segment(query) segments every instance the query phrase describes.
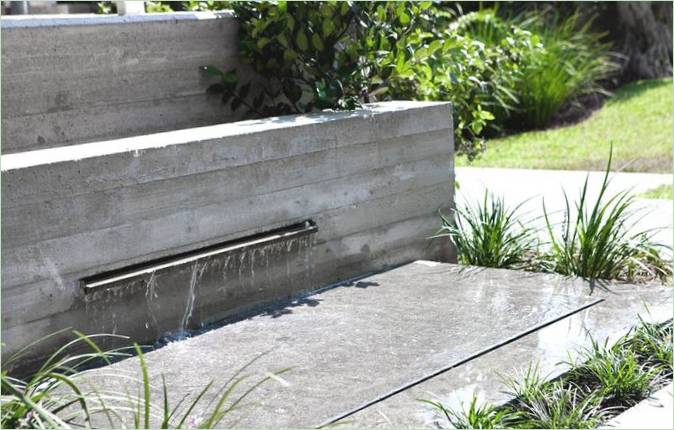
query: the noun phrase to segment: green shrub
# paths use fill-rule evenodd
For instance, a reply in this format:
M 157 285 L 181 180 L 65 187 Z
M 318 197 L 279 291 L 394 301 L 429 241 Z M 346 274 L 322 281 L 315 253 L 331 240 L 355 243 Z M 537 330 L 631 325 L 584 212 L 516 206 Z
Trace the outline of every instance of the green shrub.
M 449 27 L 453 14 L 430 2 L 282 2 L 232 3 L 240 27 L 240 52 L 243 59 L 264 79 L 255 84 L 238 79 L 236 70 L 223 71 L 208 65 L 203 70 L 219 79 L 208 91 L 222 95 L 222 100 L 234 110 L 245 109 L 247 114 L 258 117 L 307 112 L 319 109 L 354 109 L 368 102 L 393 99 L 441 100 L 453 101 L 454 106 L 454 121 L 457 151 L 473 157 L 483 149 L 482 135 L 495 118 L 494 112 L 508 111 L 517 100 L 510 89 L 518 71 L 514 46 L 528 43 L 528 35 L 524 32 L 498 47 L 488 47 L 482 43 L 457 34 Z
M 245 109 L 248 115 L 259 117 L 309 112 L 322 109 L 354 109 L 365 103 L 381 100 L 400 99 L 451 101 L 454 106 L 455 143 L 458 152 L 473 158 L 483 150 L 485 134 L 517 121 L 536 127 L 547 123 L 562 106 L 580 95 L 600 89 L 598 83 L 609 75 L 615 66 L 606 52 L 607 46 L 600 42 L 601 36 L 591 32 L 588 24 L 580 25 L 577 15 L 561 20 L 541 13 L 505 19 L 490 9 L 458 16 L 443 4 L 430 2 L 279 2 L 231 2 L 240 27 L 240 55 L 263 80 L 253 83 L 239 78 L 246 73 L 206 66 L 204 70 L 220 80 L 208 90 L 221 96 L 232 110 Z M 200 8 L 201 2 L 193 2 L 186 8 Z
M 417 31 L 430 16 L 431 3 L 359 3 L 330 1 L 320 2 L 251 2 L 234 3 L 233 8 L 240 26 L 240 55 L 264 80 L 254 91 L 250 82 L 237 83 L 237 76 L 234 70 L 223 72 L 209 66 L 206 71 L 220 78 L 221 82 L 211 87 L 211 91 L 223 92 L 223 99 L 234 111 L 244 104 L 250 113 L 262 116 L 307 112 L 317 109 L 353 109 L 365 102 L 376 100 L 377 96 L 386 92 L 390 81 L 401 81 L 412 72 L 408 70 L 409 52 L 404 51 L 408 45 L 408 37 Z
M 518 219 L 518 214 L 521 204 L 511 209 L 506 206 L 504 200 L 486 192 L 483 200 L 472 205 L 467 204 L 454 210 L 452 219 L 441 214 L 442 227 L 434 237 L 449 237 L 456 246 L 458 259 L 461 264 L 474 265 L 488 267 L 505 268 L 522 267 L 527 265 L 529 257 L 536 252 L 536 231 L 527 227 Z
M 548 16 L 538 14 L 525 21 L 523 26 L 539 38 L 541 44 L 535 44 L 528 50 L 523 53 L 523 76 L 516 91 L 519 98 L 519 114 L 515 117 L 528 128 L 540 128 L 546 126 L 561 107 L 581 95 L 603 91 L 600 82 L 618 70 L 618 65 L 609 53 L 610 44 L 601 42 L 605 34 L 591 32 L 591 20 L 581 23 L 580 16 L 575 14 L 563 19 L 556 16 Z
M 596 33 L 591 30 L 592 19 L 583 22 L 578 14 L 562 18 L 550 12 L 537 11 L 521 15 L 500 15 L 496 9 L 486 9 L 468 14 L 457 20 L 456 28 L 459 33 L 480 41 L 490 47 L 499 46 L 514 39 L 520 31 L 529 35 L 528 43 L 517 45 L 518 79 L 510 81 L 509 89 L 517 100 L 513 110 L 498 115 L 498 121 L 516 128 L 540 128 L 546 126 L 560 109 L 581 95 L 603 91 L 600 83 L 619 69 L 613 55 L 609 51 L 610 45 L 603 42 L 604 34 Z
M 517 52 L 529 43 L 529 33 L 516 31 L 508 41 L 498 46 L 489 46 L 477 40 L 459 34 L 451 27 L 436 36 L 435 41 L 430 44 L 427 50 L 418 50 L 412 67 L 414 71 L 415 81 L 413 88 L 414 94 L 406 94 L 394 88 L 391 91 L 395 98 L 414 98 L 424 100 L 447 100 L 453 103 L 455 141 L 460 153 L 472 158 L 484 149 L 484 134 L 490 129 L 497 129 L 499 122 L 494 120 L 498 117 L 507 117 L 519 101 L 513 90 L 521 74 Z

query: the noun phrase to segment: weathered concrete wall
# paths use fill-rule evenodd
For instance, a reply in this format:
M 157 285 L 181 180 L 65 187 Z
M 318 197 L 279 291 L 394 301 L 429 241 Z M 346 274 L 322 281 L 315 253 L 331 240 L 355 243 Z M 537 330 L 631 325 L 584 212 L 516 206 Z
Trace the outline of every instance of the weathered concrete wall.
M 148 319 L 147 285 L 102 306 L 86 301 L 79 285 L 81 278 L 312 219 L 319 229 L 309 249 L 293 249 L 292 262 L 273 262 L 271 270 L 287 270 L 282 287 L 261 296 L 245 293 L 253 288 L 239 264 L 234 297 L 216 293 L 218 282 L 210 281 L 205 300 L 195 304 L 195 314 L 222 316 L 264 299 L 280 298 L 324 284 L 415 259 L 449 259 L 447 244 L 427 240 L 439 228 L 437 209 L 448 210 L 453 198 L 453 139 L 450 103 L 388 102 L 353 112 L 335 112 L 253 120 L 6 155 L 2 155 L 2 336 L 4 357 L 32 340 L 67 326 L 87 332 L 115 332 L 132 335 L 141 342 L 183 318 L 189 296 L 190 270 L 183 270 L 181 281 L 156 293 L 174 297 L 157 308 L 155 314 L 172 321 L 166 324 Z M 313 274 L 311 282 L 306 281 L 307 257 Z
M 204 92 L 210 81 L 198 68 L 209 63 L 225 68 L 238 67 L 237 24 L 228 13 L 179 13 L 132 16 L 81 16 L 39 17 L 23 16 L 3 17 L 0 21 L 2 41 L 2 152 L 7 153 L 124 137 L 232 121 L 241 117 L 232 115 L 217 97 L 207 97 Z

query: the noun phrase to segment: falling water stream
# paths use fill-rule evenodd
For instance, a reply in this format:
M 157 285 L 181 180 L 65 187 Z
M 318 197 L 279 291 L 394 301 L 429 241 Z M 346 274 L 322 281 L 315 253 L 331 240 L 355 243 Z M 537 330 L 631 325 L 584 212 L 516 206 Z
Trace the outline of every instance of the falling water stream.
M 209 288 L 227 297 L 238 289 L 253 292 L 261 292 L 279 282 L 302 284 L 302 288 L 297 290 L 308 290 L 312 288 L 313 268 L 312 248 L 314 240 L 313 234 L 272 243 L 261 247 L 239 249 L 230 254 L 213 257 L 205 261 L 199 260 L 193 262 L 189 281 L 187 298 L 178 329 L 158 336 L 157 345 L 180 340 L 208 331 L 219 326 L 220 322 L 209 323 L 198 327 L 192 322 L 194 312 L 200 305 L 198 292 L 202 288 Z M 149 299 L 156 298 L 157 290 L 161 291 L 153 274 L 148 282 L 146 295 Z M 209 285 L 202 287 L 202 279 L 207 271 L 212 274 L 215 270 L 217 276 L 208 275 Z M 274 271 L 274 267 L 284 267 L 284 272 Z M 156 318 L 151 314 L 152 322 L 156 325 Z M 218 281 L 216 285 L 211 285 L 214 279 Z M 227 306 L 226 299 L 222 306 Z M 292 267 L 295 262 L 298 266 Z

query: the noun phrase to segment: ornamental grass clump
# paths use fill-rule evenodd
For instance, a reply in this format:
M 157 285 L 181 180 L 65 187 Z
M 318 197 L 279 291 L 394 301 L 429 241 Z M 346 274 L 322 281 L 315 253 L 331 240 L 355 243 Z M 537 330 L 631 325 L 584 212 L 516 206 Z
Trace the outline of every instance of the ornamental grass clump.
M 537 249 L 536 232 L 532 229 L 527 227 L 519 218 L 519 211 L 522 204 L 509 209 L 502 198 L 497 198 L 492 194 L 485 192 L 484 198 L 474 204 L 468 204 L 453 210 L 453 219 L 441 214 L 442 226 L 434 237 L 449 237 L 456 247 L 459 261 L 461 264 L 500 268 L 521 268 L 528 264 L 527 256 L 533 253 Z
M 639 219 L 634 208 L 634 196 L 626 191 L 609 196 L 608 191 L 612 152 L 611 148 L 608 164 L 597 197 L 592 202 L 588 193 L 588 175 L 573 209 L 569 203 L 568 195 L 564 192 L 565 208 L 563 214 L 564 220 L 559 231 L 553 224 L 544 202 L 543 209 L 550 245 L 550 249 L 545 258 L 547 270 L 566 275 L 579 276 L 589 280 L 607 280 L 642 281 L 655 279 L 668 280 L 672 274 L 671 264 L 662 257 L 661 250 L 665 246 L 653 244 L 653 237 L 658 229 L 635 231 Z
M 610 44 L 602 42 L 606 35 L 592 32 L 592 19 L 582 22 L 580 15 L 576 14 L 563 18 L 550 13 L 544 14 L 538 13 L 530 16 L 522 21 L 521 27 L 533 33 L 535 42 L 528 51 L 523 52 L 522 78 L 517 89 L 520 104 L 517 117 L 528 128 L 540 128 L 549 124 L 556 113 L 565 105 L 579 96 L 594 93 L 609 94 L 601 88 L 601 82 L 608 78 L 620 68 L 614 56 L 609 52 Z
M 581 428 L 596 428 L 601 422 L 606 414 L 600 405 L 600 399 L 597 395 L 584 393 L 581 388 L 557 381 L 550 384 L 540 391 L 540 395 L 525 401 L 518 398 L 517 407 L 521 411 L 522 419 L 519 424 L 525 428 L 548 428 L 552 429 Z
M 421 402 L 429 404 L 440 412 L 451 426 L 456 429 L 479 429 L 510 428 L 520 416 L 512 410 L 505 408 L 499 408 L 489 404 L 479 404 L 477 396 L 473 395 L 468 407 L 464 409 L 455 409 L 446 407 L 440 402 L 428 400 L 420 400 Z
M 631 349 L 624 346 L 625 339 L 609 348 L 606 343 L 602 345 L 593 340 L 590 347 L 582 350 L 577 359 L 568 363 L 572 368 L 566 379 L 572 383 L 585 385 L 586 389 L 602 395 L 602 403 L 606 406 L 619 406 L 623 408 L 631 406 L 647 397 L 651 391 L 651 386 L 658 383 L 660 376 L 660 371 L 640 361 Z
M 674 344 L 672 336 L 672 324 L 659 324 L 649 323 L 640 319 L 640 323 L 633 331 L 631 335 L 625 343 L 635 355 L 639 361 L 644 363 L 651 368 L 658 370 L 663 378 L 667 378 L 671 379 L 673 371 L 674 355 Z

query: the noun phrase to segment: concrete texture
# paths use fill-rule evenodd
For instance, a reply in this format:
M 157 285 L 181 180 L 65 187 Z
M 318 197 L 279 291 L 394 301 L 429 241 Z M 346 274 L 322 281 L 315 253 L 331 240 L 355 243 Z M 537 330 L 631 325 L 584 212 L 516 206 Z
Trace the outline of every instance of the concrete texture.
M 563 191 L 566 191 L 571 205 L 577 199 L 584 182 L 589 174 L 588 198 L 595 199 L 603 179 L 603 172 L 562 171 L 522 169 L 478 168 L 462 167 L 456 169 L 460 189 L 457 193 L 457 204 L 467 201 L 473 203 L 483 196 L 486 189 L 504 198 L 509 205 L 514 206 L 525 201 L 520 212 L 530 219 L 533 224 L 544 225 L 542 206 L 543 200 L 554 222 L 561 221 L 561 212 L 565 207 Z M 662 227 L 654 236 L 655 241 L 669 246 L 673 244 L 672 223 L 674 215 L 672 202 L 667 200 L 637 199 L 634 209 L 638 212 L 636 218 L 643 217 L 634 227 L 635 231 Z M 610 173 L 609 195 L 630 189 L 635 195 L 665 184 L 671 185 L 674 177 L 670 174 L 630 173 Z
M 591 339 L 615 341 L 637 323 L 639 315 L 647 321 L 662 322 L 672 318 L 672 300 L 671 287 L 658 285 L 612 284 L 608 290 L 595 289 L 592 297 L 605 299 L 601 303 L 579 312 L 465 364 L 376 404 L 341 421 L 342 425 L 358 428 L 427 428 L 448 427 L 443 415 L 430 406 L 417 400 L 422 399 L 438 401 L 456 410 L 468 405 L 475 394 L 481 402 L 488 401 L 498 405 L 512 399 L 504 382 L 504 377 L 521 377 L 531 365 L 539 365 L 542 374 L 552 378 L 564 372 L 568 367 L 562 362 L 577 357 L 580 349 L 590 346 Z
M 233 115 L 218 97 L 208 97 L 204 91 L 214 79 L 204 75 L 198 68 L 204 65 L 215 65 L 225 69 L 240 68 L 236 23 L 229 13 L 181 12 L 168 14 L 150 14 L 142 16 L 114 16 L 92 15 L 78 16 L 4 17 L 0 18 L 2 62 L 2 153 L 10 153 L 199 126 L 236 120 L 241 114 Z
M 2 155 L 2 325 L 3 356 L 38 338 L 67 326 L 88 332 L 118 332 L 143 342 L 170 326 L 160 321 L 156 325 L 146 302 L 151 279 L 138 279 L 95 302 L 85 298 L 78 283 L 83 278 L 245 237 L 310 219 L 320 228 L 309 249 L 294 247 L 289 263 L 281 251 L 269 265 L 247 259 L 236 266 L 221 261 L 209 268 L 183 267 L 172 281 L 157 287 L 162 317 L 177 329 L 188 308 L 208 319 L 202 310 L 212 308 L 219 316 L 253 304 L 259 297 L 252 292 L 280 272 L 284 283 L 267 289 L 266 299 L 280 298 L 363 273 L 420 258 L 447 260 L 451 257 L 447 242 L 427 240 L 438 229 L 437 209 L 448 210 L 453 202 L 453 141 L 450 103 L 392 102 L 372 105 L 356 112 L 331 112 L 247 121 L 12 154 Z M 193 276 L 203 272 L 208 299 L 189 302 Z M 241 291 L 236 301 L 220 291 L 223 287 Z M 54 338 L 45 351 L 63 340 Z M 307 268 L 311 270 L 311 282 L 307 281 Z
M 243 373 L 251 374 L 250 384 L 267 372 L 292 367 L 283 377 L 287 384 L 281 385 L 272 381 L 253 393 L 246 401 L 256 405 L 228 418 L 223 426 L 237 420 L 237 427 L 255 428 L 306 427 L 314 426 L 447 366 L 474 356 L 482 351 L 557 319 L 595 301 L 583 282 L 556 276 L 501 270 L 470 268 L 426 261 L 418 261 L 390 271 L 367 277 L 346 285 L 319 292 L 287 305 L 183 341 L 175 342 L 145 355 L 153 381 L 158 381 L 160 373 L 165 376 L 172 398 L 178 399 L 187 393 L 194 393 L 214 377 L 219 384 L 250 360 L 267 351 Z M 125 380 L 118 381 L 106 375 L 138 375 L 138 360 L 133 358 L 90 373 L 94 385 L 105 383 L 108 389 L 119 389 L 118 383 L 135 393 L 134 385 Z
M 673 390 L 672 384 L 670 384 L 653 394 L 650 398 L 643 401 L 618 416 L 607 423 L 606 427 L 610 428 L 629 429 L 672 429 L 674 421 Z

